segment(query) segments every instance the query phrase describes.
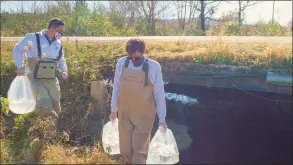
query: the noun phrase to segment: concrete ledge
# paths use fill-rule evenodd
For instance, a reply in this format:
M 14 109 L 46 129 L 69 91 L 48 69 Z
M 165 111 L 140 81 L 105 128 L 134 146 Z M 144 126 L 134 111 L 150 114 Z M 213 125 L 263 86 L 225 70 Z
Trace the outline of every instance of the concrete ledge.
M 283 93 L 292 94 L 292 76 L 288 75 L 282 75 L 274 74 L 274 80 L 271 76 L 271 74 L 212 74 L 206 75 L 202 74 L 177 74 L 163 73 L 163 79 L 165 83 L 170 83 L 188 85 L 194 85 L 210 87 L 227 88 L 237 88 L 243 90 L 260 91 L 264 92 L 268 92 Z M 113 74 L 103 75 L 105 79 L 113 80 Z M 281 82 L 284 78 L 285 82 Z M 291 86 L 290 84 L 291 81 Z

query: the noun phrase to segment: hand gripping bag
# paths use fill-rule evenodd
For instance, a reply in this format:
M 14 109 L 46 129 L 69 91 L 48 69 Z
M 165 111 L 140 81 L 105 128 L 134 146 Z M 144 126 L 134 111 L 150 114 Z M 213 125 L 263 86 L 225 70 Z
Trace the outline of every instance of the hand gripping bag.
M 36 106 L 36 102 L 34 97 L 33 94 L 30 80 L 29 79 L 27 76 L 17 76 L 12 82 L 8 91 L 9 108 L 13 113 L 18 114 L 25 114 L 34 111 Z
M 112 120 L 106 123 L 103 128 L 102 137 L 102 144 L 104 149 L 106 153 L 113 155 L 120 154 L 119 134 L 118 129 L 118 118 L 114 119 L 116 120 Z
M 166 129 L 161 126 L 160 126 L 150 143 L 146 164 L 175 164 L 179 162 L 179 153 L 176 141 L 171 130 L 167 128 L 168 129 Z

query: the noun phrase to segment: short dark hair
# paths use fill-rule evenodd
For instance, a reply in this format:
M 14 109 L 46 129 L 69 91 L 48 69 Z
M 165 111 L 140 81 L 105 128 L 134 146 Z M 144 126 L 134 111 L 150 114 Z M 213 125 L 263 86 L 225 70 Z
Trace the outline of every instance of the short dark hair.
M 127 51 L 128 55 L 131 55 L 137 51 L 140 52 L 145 53 L 145 44 L 142 40 L 138 39 L 131 39 L 127 42 L 126 47 L 126 53 Z
M 48 29 L 52 27 L 57 28 L 59 26 L 64 26 L 65 25 L 64 21 L 58 18 L 54 18 L 52 19 L 51 19 L 48 25 Z

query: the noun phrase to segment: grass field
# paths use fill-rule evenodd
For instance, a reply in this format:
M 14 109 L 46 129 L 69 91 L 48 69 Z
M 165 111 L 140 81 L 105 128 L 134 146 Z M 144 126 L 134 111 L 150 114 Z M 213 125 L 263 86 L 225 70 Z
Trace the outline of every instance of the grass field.
M 223 64 L 237 66 L 260 66 L 261 68 L 284 69 L 288 69 L 292 68 L 292 44 L 264 43 L 230 43 L 221 41 L 211 42 L 185 42 L 147 42 L 147 51 L 146 53 L 148 57 L 156 59 L 161 63 L 163 71 L 170 72 L 178 70 L 178 68 L 184 68 L 184 66 L 191 64 Z M 65 52 L 66 57 L 70 66 L 76 70 L 80 69 L 87 70 L 91 68 L 98 69 L 98 68 L 102 69 L 107 66 L 114 68 L 117 59 L 125 55 L 124 44 L 118 43 L 102 43 L 80 42 L 64 42 Z M 13 42 L 1 42 L 1 53 L 3 60 L 11 61 L 12 48 L 15 43 Z M 172 63 L 175 63 L 179 65 L 172 65 L 172 68 L 167 66 Z
M 274 70 L 283 73 L 292 73 L 292 44 L 256 43 L 229 43 L 218 41 L 216 42 L 147 42 L 147 56 L 155 59 L 161 63 L 163 72 L 194 72 L 189 67 L 198 64 L 210 64 L 240 66 L 255 67 L 259 69 Z M 85 128 L 89 125 L 88 120 L 82 120 L 88 113 L 91 109 L 90 92 L 90 82 L 93 80 L 101 80 L 105 68 L 109 68 L 113 71 L 116 63 L 119 58 L 125 55 L 124 44 L 95 43 L 79 42 L 64 42 L 64 48 L 68 66 L 70 78 L 68 82 L 60 82 L 62 94 L 62 108 L 63 112 L 61 117 L 62 123 L 62 127 L 70 136 L 70 140 L 75 141 L 88 133 Z M 1 163 L 15 163 L 21 160 L 33 163 L 97 163 L 102 164 L 119 163 L 112 159 L 102 151 L 98 142 L 95 142 L 95 148 L 90 157 L 87 153 L 87 147 L 81 146 L 76 148 L 66 143 L 45 143 L 46 145 L 37 150 L 32 147 L 24 151 L 26 143 L 31 143 L 27 134 L 28 126 L 25 121 L 28 117 L 24 115 L 12 118 L 3 114 L 5 118 L 1 118 L 1 130 L 8 132 L 8 136 L 3 140 L 1 140 Z M 1 42 L 1 96 L 6 97 L 7 91 L 11 82 L 15 76 L 15 66 L 12 60 L 12 50 L 15 42 Z M 8 122 L 13 123 L 11 127 L 6 126 Z M 18 154 L 23 152 L 26 154 Z

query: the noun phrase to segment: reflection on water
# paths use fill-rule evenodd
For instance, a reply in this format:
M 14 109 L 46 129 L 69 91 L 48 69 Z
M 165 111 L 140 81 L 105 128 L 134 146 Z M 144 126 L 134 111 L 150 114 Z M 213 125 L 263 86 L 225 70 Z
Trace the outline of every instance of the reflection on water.
M 166 92 L 165 94 L 165 98 L 170 101 L 171 101 L 171 100 L 180 102 L 184 105 L 191 105 L 189 106 L 196 104 L 198 104 L 198 100 L 194 98 L 189 97 L 181 94 L 172 93 Z

